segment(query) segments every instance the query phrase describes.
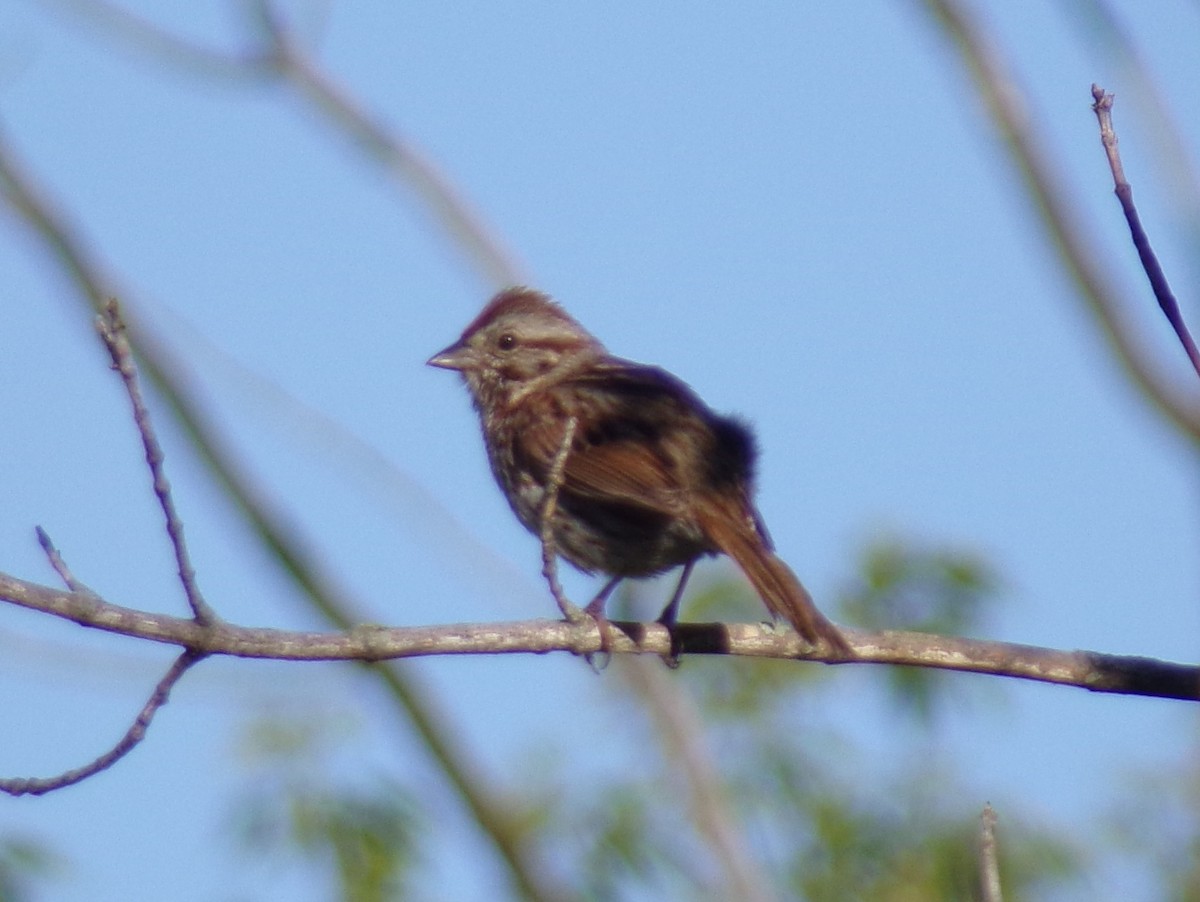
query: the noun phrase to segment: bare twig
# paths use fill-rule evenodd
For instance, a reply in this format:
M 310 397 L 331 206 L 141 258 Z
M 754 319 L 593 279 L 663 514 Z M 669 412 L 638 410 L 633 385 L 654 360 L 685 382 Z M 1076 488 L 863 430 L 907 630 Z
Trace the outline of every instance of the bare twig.
M 582 610 L 567 599 L 558 578 L 557 563 L 557 549 L 553 531 L 558 496 L 561 486 L 565 464 L 570 452 L 577 426 L 577 418 L 571 415 L 565 426 L 562 440 L 547 475 L 546 486 L 540 517 L 540 536 L 543 566 L 542 573 L 563 616 L 568 622 L 578 622 L 586 618 Z
M 658 623 L 614 622 L 611 652 L 664 655 L 672 651 L 672 632 L 682 653 L 797 659 L 848 665 L 854 663 L 906 665 L 995 675 L 1082 688 L 1092 691 L 1200 701 L 1200 667 L 1147 658 L 1082 651 L 1065 651 L 1018 644 L 897 631 L 844 630 L 856 657 L 852 662 L 819 653 L 793 632 L 753 623 L 678 623 L 669 630 Z M 220 622 L 205 626 L 189 619 L 131 609 L 112 604 L 89 592 L 72 592 L 28 582 L 0 572 L 0 600 L 60 617 L 83 626 L 145 640 L 191 648 L 206 654 L 281 660 L 349 660 L 368 661 L 436 655 L 542 653 L 561 650 L 581 656 L 601 651 L 601 639 L 589 618 L 579 623 L 551 620 L 396 628 L 357 626 L 338 633 L 313 633 L 242 627 Z
M 0 778 L 0 791 L 14 796 L 27 795 L 40 795 L 75 784 L 109 768 L 127 754 L 142 741 L 150 724 L 158 710 L 167 703 L 171 690 L 188 669 L 204 656 L 188 649 L 180 655 L 160 681 L 126 733 L 111 749 L 85 765 L 48 778 Z
M 71 592 L 91 592 L 89 588 L 75 577 L 47 533 L 42 527 L 38 525 L 36 532 L 38 540 L 52 567 Z
M 564 469 L 577 428 L 577 417 L 571 416 L 567 420 L 561 441 L 547 475 L 545 493 L 540 514 L 540 528 L 539 535 L 542 551 L 542 573 L 565 620 L 570 623 L 593 622 L 601 636 L 599 652 L 605 656 L 611 647 L 611 624 L 604 612 L 604 601 L 621 580 L 618 576 L 608 581 L 586 609 L 582 610 L 567 598 L 558 578 L 558 555 L 553 528 Z M 584 656 L 594 669 L 600 669 L 592 653 L 588 652 Z
M 1185 209 L 1194 226 L 1200 209 L 1200 176 L 1193 162 L 1179 124 L 1180 113 L 1187 118 L 1186 109 L 1175 111 L 1154 75 L 1146 57 L 1115 10 L 1110 0 L 1093 0 L 1087 3 L 1059 4 L 1060 11 L 1074 21 L 1089 43 L 1100 42 L 1099 51 L 1106 64 L 1114 66 L 1120 77 L 1137 93 L 1139 113 L 1147 117 L 1147 133 L 1152 134 L 1161 165 L 1156 166 L 1156 174 L 1177 189 L 1173 193 L 1172 201 Z
M 1125 176 L 1118 148 L 1118 140 L 1112 121 L 1113 95 L 1105 92 L 1099 85 L 1093 84 L 1091 89 L 1094 101 L 1093 109 L 1097 117 L 1102 141 L 1114 180 L 1114 191 L 1120 203 L 1131 233 L 1131 237 L 1159 305 L 1174 330 L 1195 370 L 1200 376 L 1200 352 L 1184 321 L 1177 301 L 1150 243 L 1133 200 L 1133 190 Z
M 984 31 L 958 0 L 924 0 L 927 7 L 958 46 L 1025 182 L 1043 223 L 1076 284 L 1080 297 L 1085 300 L 1096 316 L 1120 364 L 1161 412 L 1195 441 L 1200 442 L 1200 406 L 1194 396 L 1180 392 L 1160 370 L 1152 353 L 1139 344 L 1122 315 L 1120 301 L 1109 287 L 1110 281 L 1071 214 L 1071 205 L 1061 193 L 1043 149 L 1029 128 L 1018 87 Z
M 164 515 L 166 529 L 174 551 L 180 579 L 189 605 L 196 620 L 202 623 L 212 622 L 217 617 L 201 594 L 186 546 L 183 524 L 175 506 L 170 484 L 166 477 L 164 467 L 164 453 L 155 433 L 149 412 L 143 400 L 133 356 L 117 300 L 109 298 L 97 322 L 97 329 L 109 352 L 114 367 L 121 376 L 132 406 L 134 420 L 142 440 L 146 461 L 152 477 L 154 491 Z
M 979 848 L 981 902 L 1003 902 L 1003 897 L 1000 879 L 995 829 L 997 818 L 994 810 L 990 804 L 985 804 L 980 820 Z

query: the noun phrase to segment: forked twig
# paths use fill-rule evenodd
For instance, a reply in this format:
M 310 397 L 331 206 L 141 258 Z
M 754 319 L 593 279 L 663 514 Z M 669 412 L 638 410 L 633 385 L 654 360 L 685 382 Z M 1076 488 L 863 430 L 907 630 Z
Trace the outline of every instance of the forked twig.
M 1173 328 L 1196 372 L 1200 376 L 1200 352 L 1184 321 L 1177 301 L 1150 243 L 1133 200 L 1133 190 L 1125 176 L 1118 148 L 1118 139 L 1112 123 L 1112 109 L 1115 97 L 1094 83 L 1091 89 L 1102 142 L 1114 180 L 1114 191 L 1120 203 L 1131 233 L 1131 237 L 1160 308 Z
M 703 715 L 683 684 L 667 678 L 667 672 L 654 661 L 632 659 L 620 670 L 645 708 L 662 745 L 662 757 L 668 762 L 672 774 L 679 776 L 689 798 L 694 823 L 712 851 L 714 862 L 724 874 L 727 884 L 718 895 L 744 902 L 767 902 L 775 897 L 750 851 L 731 800 L 730 788 L 726 783 L 705 735 Z

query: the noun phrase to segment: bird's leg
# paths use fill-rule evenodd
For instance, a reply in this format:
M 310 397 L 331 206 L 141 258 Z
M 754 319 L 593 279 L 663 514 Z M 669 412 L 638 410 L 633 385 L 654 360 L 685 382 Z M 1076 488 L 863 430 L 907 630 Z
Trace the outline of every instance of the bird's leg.
M 689 561 L 684 564 L 678 583 L 670 600 L 656 621 L 668 629 L 670 640 L 670 654 L 663 657 L 663 661 L 672 669 L 677 668 L 680 662 L 681 646 L 673 628 L 677 620 L 678 611 L 685 588 L 694 566 L 695 561 Z
M 618 576 L 608 581 L 586 607 L 585 612 L 594 618 L 601 619 L 605 618 L 605 606 L 608 599 L 616 587 L 624 577 Z
M 657 622 L 669 628 L 677 622 L 678 609 L 686 586 L 694 566 L 695 561 L 688 561 L 683 567 L 680 578 L 671 599 L 658 618 Z
M 624 577 L 616 576 L 608 581 L 584 609 L 584 613 L 594 619 L 600 632 L 601 643 L 600 652 L 607 655 L 611 648 L 611 625 L 605 613 L 606 601 Z M 589 657 L 589 662 L 594 664 Z

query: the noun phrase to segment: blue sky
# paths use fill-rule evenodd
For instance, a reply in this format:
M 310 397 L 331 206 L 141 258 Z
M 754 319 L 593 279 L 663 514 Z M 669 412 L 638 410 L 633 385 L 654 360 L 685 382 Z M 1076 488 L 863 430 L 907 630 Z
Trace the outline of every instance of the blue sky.
M 1006 590 L 986 635 L 1035 644 L 1196 661 L 1200 648 L 1196 456 L 1127 384 L 1067 281 L 955 56 L 915 3 L 770 4 L 706 11 L 689 5 L 297 4 L 296 29 L 330 72 L 378 116 L 435 160 L 538 286 L 556 296 L 617 354 L 669 367 L 717 407 L 753 420 L 762 444 L 761 508 L 781 552 L 821 600 L 844 588 L 863 544 L 890 534 L 977 551 L 999 568 Z M 419 205 L 277 84 L 200 79 L 102 40 L 62 5 L 29 1 L 0 8 L 0 126 L 139 306 L 179 346 L 221 425 L 376 622 L 400 625 L 549 616 L 535 542 L 513 520 L 487 472 L 472 410 L 457 380 L 422 363 L 457 334 L 493 290 Z M 0 403 L 9 426 L 0 476 L 0 570 L 53 583 L 32 532 L 47 528 L 80 578 L 115 602 L 180 613 L 184 609 L 123 397 L 69 288 L 8 214 L 0 217 L 0 305 L 8 338 L 0 358 Z M 0 834 L 21 830 L 59 843 L 75 860 L 54 899 L 141 898 L 212 899 L 233 877 L 220 825 L 239 782 L 237 729 L 262 710 L 339 712 L 362 731 L 361 760 L 428 768 L 409 740 L 368 721 L 373 688 L 344 667 L 216 661 L 188 676 L 142 748 L 100 779 L 42 800 L 0 801 Z M 1150 98 L 1074 2 L 988 10 L 988 31 L 1012 57 L 1034 121 L 1086 228 L 1163 367 L 1185 382 L 1188 371 L 1136 268 L 1088 107 L 1093 80 L 1116 93 L 1121 146 L 1147 224 L 1194 326 L 1198 323 L 1197 207 L 1165 156 Z M 1018 797 L 1056 824 L 1080 833 L 1130 773 L 1194 756 L 1196 716 L 1180 703 L 1100 697 L 1049 687 L 1006 685 L 997 711 L 970 706 L 944 722 L 945 744 L 979 798 Z M 3 608 L 0 612 L 0 706 L 9 722 L 0 773 L 53 773 L 93 756 L 123 730 L 170 654 Z M 501 775 L 540 743 L 607 761 L 589 737 L 604 720 L 596 678 L 567 658 L 430 661 L 415 665 L 489 768 Z M 168 461 L 204 590 L 224 618 L 249 625 L 312 626 L 162 413 Z M 1190 3 L 1114 3 L 1196 159 L 1200 16 Z M 373 446 L 412 482 L 381 484 L 366 463 L 344 458 L 320 420 L 295 418 L 238 373 L 254 370 Z M 227 5 L 143 3 L 131 7 L 212 47 L 245 47 L 246 21 Z M 233 885 L 249 899 L 296 898 L 297 887 L 241 874 Z M 880 676 L 844 671 L 847 721 L 880 713 L 854 710 L 854 690 Z M 466 897 L 487 898 L 485 870 L 461 878 Z M 176 875 L 201 861 L 207 871 L 180 888 Z M 567 589 L 585 598 L 592 584 L 572 574 Z

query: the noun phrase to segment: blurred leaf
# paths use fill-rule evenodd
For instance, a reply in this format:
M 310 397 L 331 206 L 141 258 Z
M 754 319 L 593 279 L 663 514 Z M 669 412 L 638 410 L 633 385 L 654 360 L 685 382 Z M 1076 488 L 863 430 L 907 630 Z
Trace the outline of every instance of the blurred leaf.
M 65 860 L 43 843 L 27 837 L 11 836 L 0 840 L 0 902 L 22 902 L 43 896 L 36 889 L 47 882 L 47 878 L 60 874 L 65 870 Z
M 1200 770 L 1194 757 L 1145 773 L 1137 774 L 1127 781 L 1110 817 L 1110 838 L 1125 858 L 1131 852 L 1141 855 L 1154 872 L 1160 875 L 1164 892 L 1162 898 L 1168 902 L 1200 902 Z M 1145 829 L 1147 822 L 1155 825 L 1153 832 Z
M 913 669 L 871 670 L 873 684 L 886 692 L 885 700 L 904 714 L 887 740 L 897 751 L 883 769 L 845 730 L 828 724 L 828 693 L 839 687 L 822 678 L 828 670 L 789 662 L 693 658 L 670 678 L 699 705 L 708 728 L 706 742 L 736 810 L 737 830 L 751 840 L 752 853 L 784 897 L 817 900 L 915 900 L 976 898 L 978 877 L 977 828 L 982 800 L 974 801 L 939 758 L 918 751 L 930 739 L 928 715 L 950 686 Z M 713 860 L 680 797 L 680 776 L 672 761 L 664 761 L 653 719 L 625 721 L 646 733 L 637 746 L 658 751 L 660 776 L 639 784 L 572 784 L 592 787 L 590 796 L 563 803 L 558 815 L 591 838 L 585 853 L 588 897 L 608 899 L 655 896 L 694 898 L 712 883 Z M 962 631 L 978 626 L 997 581 L 988 567 L 972 555 L 893 542 L 872 548 L 864 555 L 852 604 L 857 622 Z M 1026 823 L 1002 806 L 1000 861 L 1007 898 L 1017 898 L 1078 879 L 1083 859 L 1073 845 L 1049 831 Z M 737 581 L 719 581 L 696 588 L 688 599 L 688 619 L 743 619 L 753 596 Z
M 1000 581 L 990 566 L 975 554 L 947 549 L 925 549 L 897 539 L 871 545 L 863 554 L 856 579 L 843 598 L 841 608 L 849 622 L 871 630 L 898 629 L 954 636 L 978 633 L 996 596 Z M 928 668 L 892 667 L 885 672 L 892 697 L 904 712 L 927 724 L 932 718 L 938 704 L 945 701 L 952 692 L 982 685 Z
M 892 539 L 869 547 L 863 555 L 856 584 L 844 597 L 841 607 L 849 620 L 867 629 L 902 629 L 952 635 L 962 635 L 979 630 L 989 603 L 994 600 L 999 581 L 989 565 L 972 553 L 943 549 L 923 549 Z
M 302 713 L 270 712 L 251 720 L 240 736 L 236 751 L 243 764 L 249 767 L 264 767 L 273 771 L 281 762 L 292 770 L 305 765 L 322 766 L 328 756 L 332 755 L 338 746 L 353 738 L 357 732 L 357 725 L 343 715 L 306 711 Z
M 651 801 L 635 787 L 608 787 L 602 799 L 580 822 L 581 832 L 586 836 L 582 875 L 587 896 L 600 900 L 619 898 L 619 888 L 631 880 L 644 887 L 651 883 L 658 865 L 659 843 L 653 839 L 655 831 L 648 805 Z
M 248 801 L 242 813 L 242 833 L 246 851 L 280 858 L 299 857 L 307 862 L 324 861 L 331 863 L 340 890 L 339 897 L 350 902 L 375 902 L 402 897 L 405 879 L 416 858 L 417 810 L 407 793 L 382 779 L 370 787 L 357 790 L 294 786 L 284 793 L 269 792 Z
M 296 719 L 274 716 L 255 721 L 242 744 L 242 754 L 254 772 L 253 787 L 235 808 L 234 820 L 243 851 L 270 860 L 296 859 L 307 866 L 327 864 L 338 888 L 337 897 L 351 902 L 381 902 L 404 897 L 406 879 L 417 859 L 422 811 L 412 792 L 386 775 L 360 779 L 352 786 L 343 785 L 333 777 L 335 752 L 353 734 L 341 720 Z

